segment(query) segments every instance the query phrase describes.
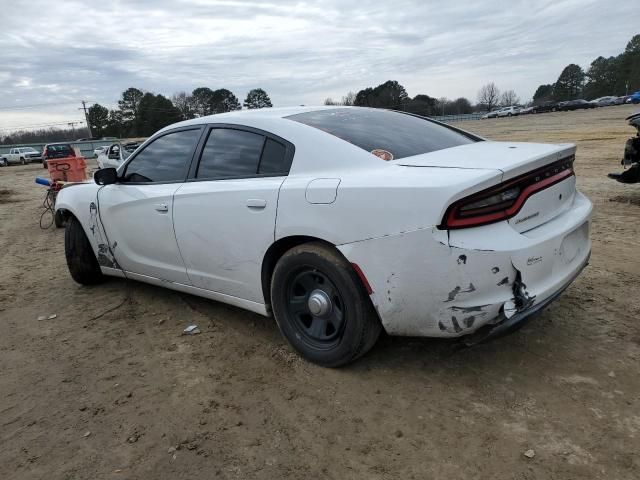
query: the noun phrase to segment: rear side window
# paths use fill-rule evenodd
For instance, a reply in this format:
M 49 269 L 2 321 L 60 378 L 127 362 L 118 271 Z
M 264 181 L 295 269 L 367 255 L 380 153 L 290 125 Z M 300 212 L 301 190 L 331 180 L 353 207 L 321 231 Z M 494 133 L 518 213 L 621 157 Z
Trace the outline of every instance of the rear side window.
M 317 128 L 355 145 L 385 160 L 399 159 L 471 143 L 480 140 L 456 130 L 439 124 L 424 118 L 393 111 L 381 109 L 357 108 L 349 108 L 320 110 L 293 115 L 285 118 Z
M 269 138 L 267 138 L 263 151 L 258 173 L 263 174 L 284 174 L 288 173 L 290 164 L 287 162 L 286 147 L 282 144 Z
M 149 144 L 127 164 L 124 176 L 126 182 L 162 182 L 183 181 L 186 176 L 186 172 L 200 135 L 200 129 L 173 132 L 162 136 L 156 139 Z
M 239 130 L 223 128 L 216 128 L 211 130 L 203 150 L 196 175 L 198 179 L 211 178 L 223 178 L 249 176 L 257 174 L 265 137 L 255 133 Z

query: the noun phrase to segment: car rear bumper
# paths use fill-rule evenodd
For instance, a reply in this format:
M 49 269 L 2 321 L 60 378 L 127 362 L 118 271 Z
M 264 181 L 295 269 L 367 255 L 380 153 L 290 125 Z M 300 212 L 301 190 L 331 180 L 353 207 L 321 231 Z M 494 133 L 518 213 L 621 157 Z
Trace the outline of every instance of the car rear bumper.
M 575 273 L 554 293 L 549 297 L 535 305 L 523 311 L 516 313 L 510 318 L 504 320 L 494 325 L 489 325 L 463 338 L 465 345 L 470 346 L 486 342 L 513 332 L 519 329 L 531 320 L 540 315 L 547 306 L 560 297 L 563 292 L 569 287 L 582 271 L 589 264 L 590 252 L 587 259 Z
M 459 337 L 500 327 L 492 337 L 520 323 L 552 302 L 579 274 L 588 262 L 591 249 L 589 226 L 592 207 L 587 198 L 577 192 L 569 208 L 553 219 L 527 232 L 518 233 L 506 222 L 474 228 L 448 231 L 428 229 L 357 242 L 339 247 L 349 261 L 358 264 L 373 289 L 371 298 L 387 333 L 398 335 L 446 337 Z

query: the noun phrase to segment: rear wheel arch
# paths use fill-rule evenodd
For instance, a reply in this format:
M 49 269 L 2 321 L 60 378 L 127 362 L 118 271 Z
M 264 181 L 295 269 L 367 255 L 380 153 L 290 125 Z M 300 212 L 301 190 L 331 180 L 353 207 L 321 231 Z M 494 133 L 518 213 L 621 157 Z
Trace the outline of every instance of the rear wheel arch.
M 270 246 L 264 256 L 262 264 L 261 275 L 262 288 L 265 304 L 269 305 L 271 300 L 271 283 L 273 272 L 277 263 L 284 254 L 293 248 L 306 243 L 319 242 L 335 251 L 340 257 L 344 258 L 346 262 L 351 263 L 337 247 L 332 243 L 321 238 L 310 236 L 298 235 L 296 236 L 290 236 L 279 239 Z M 365 280 L 362 279 L 362 274 L 354 268 L 354 270 L 360 279 L 365 290 L 369 288 Z
M 273 272 L 278 261 L 286 252 L 295 247 L 305 243 L 316 242 L 322 242 L 334 248 L 336 246 L 318 237 L 299 235 L 280 238 L 269 247 L 263 258 L 261 273 L 262 289 L 266 305 L 270 304 L 271 281 Z

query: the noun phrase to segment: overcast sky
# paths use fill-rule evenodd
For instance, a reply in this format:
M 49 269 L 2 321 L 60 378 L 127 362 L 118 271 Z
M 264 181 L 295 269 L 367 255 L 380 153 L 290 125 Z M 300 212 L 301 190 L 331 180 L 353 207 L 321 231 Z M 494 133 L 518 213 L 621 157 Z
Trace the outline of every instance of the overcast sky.
M 242 102 L 249 88 L 263 87 L 277 106 L 321 104 L 326 97 L 339 98 L 346 93 L 394 79 L 405 86 L 410 96 L 422 93 L 437 97 L 467 97 L 475 103 L 478 88 L 492 80 L 502 89 L 514 89 L 523 100 L 530 99 L 539 83 L 552 83 L 567 63 L 578 63 L 585 69 L 595 57 L 617 55 L 640 29 L 636 0 L 463 1 L 339 0 L 314 1 L 158 0 L 114 1 L 32 0 L 28 1 L 0 0 L 0 135 L 10 127 L 81 120 L 80 99 L 113 107 L 123 90 L 130 86 L 167 95 L 201 86 L 231 89 Z M 35 108 L 23 108 L 44 103 L 57 105 Z

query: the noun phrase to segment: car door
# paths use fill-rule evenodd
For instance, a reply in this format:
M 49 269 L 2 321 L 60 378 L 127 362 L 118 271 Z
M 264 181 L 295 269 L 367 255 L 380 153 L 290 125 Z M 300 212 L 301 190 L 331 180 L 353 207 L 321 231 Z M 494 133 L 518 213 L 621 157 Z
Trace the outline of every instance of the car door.
M 289 170 L 294 152 L 292 144 L 262 131 L 234 126 L 212 126 L 203 139 L 198 161 L 194 163 L 189 180 L 179 188 L 174 197 L 174 223 L 177 241 L 193 285 L 208 290 L 264 304 L 261 286 L 261 267 L 265 253 L 274 240 L 277 203 L 279 190 Z
M 202 130 L 198 127 L 170 131 L 154 139 L 124 165 L 120 182 L 102 187 L 98 193 L 98 209 L 108 240 L 119 266 L 126 271 L 171 282 L 190 284 L 176 241 L 172 220 L 175 192 L 185 180 Z

